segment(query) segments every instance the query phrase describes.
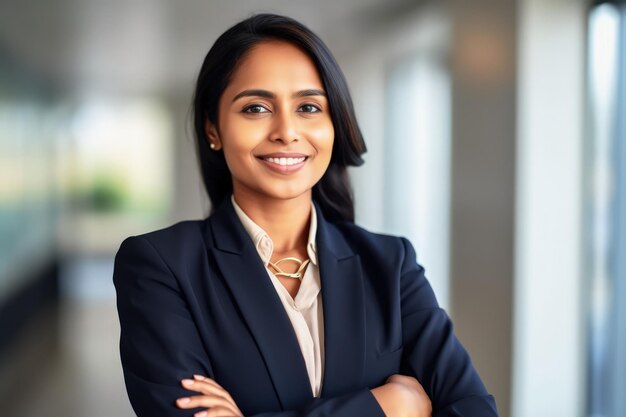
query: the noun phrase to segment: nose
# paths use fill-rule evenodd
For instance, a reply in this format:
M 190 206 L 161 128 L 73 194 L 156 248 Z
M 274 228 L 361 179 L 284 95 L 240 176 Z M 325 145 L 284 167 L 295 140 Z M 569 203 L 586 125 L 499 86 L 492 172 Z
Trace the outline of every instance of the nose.
M 274 121 L 272 127 L 269 139 L 274 142 L 282 142 L 287 144 L 298 140 L 298 135 L 296 123 L 294 117 L 296 116 L 287 111 L 283 110 L 275 113 Z

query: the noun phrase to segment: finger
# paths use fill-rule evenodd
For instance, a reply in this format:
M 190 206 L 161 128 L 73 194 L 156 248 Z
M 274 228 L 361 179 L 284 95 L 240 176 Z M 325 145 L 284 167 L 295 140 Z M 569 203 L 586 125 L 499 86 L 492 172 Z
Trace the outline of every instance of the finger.
M 212 384 L 218 387 L 223 389 L 223 387 L 213 379 L 201 375 L 195 374 L 193 375 L 194 379 L 194 380 L 198 380 L 207 382 Z
M 190 386 L 195 386 L 191 383 L 193 382 L 197 382 L 199 387 L 200 386 L 209 385 L 214 387 L 217 389 L 224 390 L 222 391 L 227 392 L 224 388 L 215 381 L 209 378 L 199 375 L 194 374 L 193 379 L 185 379 L 180 382 L 185 381 L 187 381 L 188 382 L 184 382 Z
M 179 398 L 177 401 L 177 405 L 179 408 L 214 407 L 221 407 L 229 410 L 230 413 L 235 415 L 240 412 L 236 404 L 232 403 L 226 399 L 222 397 L 211 395 L 201 395 L 199 396 L 194 396 Z
M 189 379 L 185 379 L 180 382 L 185 388 L 191 391 L 195 391 L 208 396 L 215 396 L 223 399 L 227 403 L 229 403 L 228 407 L 235 413 L 240 413 L 239 408 L 229 393 L 223 388 L 216 386 L 218 383 L 212 384 L 207 381 L 196 381 Z
M 230 393 L 214 381 L 205 377 L 204 379 L 199 379 L 193 380 L 185 379 L 181 381 L 182 384 L 186 389 L 206 394 L 211 394 L 220 396 L 225 398 L 229 400 L 234 403 L 234 401 L 231 396 Z
M 210 383 L 207 381 L 196 381 L 188 379 L 183 379 L 185 380 L 181 380 L 181 384 L 188 390 L 197 392 L 208 395 L 215 395 L 226 399 L 234 402 L 232 398 L 228 392 L 222 388 Z
M 229 408 L 238 415 L 242 414 L 233 398 L 232 397 L 229 392 L 219 385 L 216 381 L 198 374 L 194 374 L 194 380 L 190 380 L 186 379 L 181 381 L 181 382 L 185 388 L 191 390 L 202 393 L 206 395 L 215 395 L 223 398 L 230 403 Z
M 186 409 L 187 408 L 195 408 L 199 407 L 203 408 L 220 407 L 231 409 L 231 404 L 224 399 L 220 397 L 214 396 L 200 395 L 198 396 L 192 396 L 180 398 L 176 401 L 178 407 Z M 233 410 L 230 412 L 233 413 L 237 411 Z
M 233 414 L 233 412 L 227 409 L 219 407 L 215 407 L 206 411 L 206 415 L 204 416 L 196 416 L 199 417 L 243 417 L 242 414 Z
M 224 392 L 225 396 L 232 400 L 232 398 L 229 392 L 218 383 L 214 380 L 210 378 L 195 374 L 194 375 L 194 380 L 202 381 L 212 385 L 221 390 Z

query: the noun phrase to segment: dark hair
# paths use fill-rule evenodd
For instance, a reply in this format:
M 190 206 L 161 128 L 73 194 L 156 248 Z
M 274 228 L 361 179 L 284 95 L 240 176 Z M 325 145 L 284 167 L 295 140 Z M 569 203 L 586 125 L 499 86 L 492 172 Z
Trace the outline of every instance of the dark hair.
M 319 204 L 325 217 L 332 222 L 345 221 L 354 222 L 354 207 L 351 187 L 347 170 L 347 165 L 360 166 L 364 162 L 361 155 L 367 150 L 357 123 L 347 83 L 339 66 L 328 48 L 319 37 L 298 21 L 285 16 L 264 13 L 254 15 L 234 25 L 219 37 L 206 55 L 198 76 L 193 102 L 193 116 L 199 162 L 204 184 L 214 209 L 232 193 L 232 178 L 223 153 L 210 150 L 205 131 L 205 119 L 218 126 L 218 112 L 219 100 L 241 59 L 257 43 L 269 40 L 283 40 L 295 45 L 311 57 L 319 73 L 326 91 L 335 134 L 330 164 L 320 181 L 313 188 L 313 199 Z

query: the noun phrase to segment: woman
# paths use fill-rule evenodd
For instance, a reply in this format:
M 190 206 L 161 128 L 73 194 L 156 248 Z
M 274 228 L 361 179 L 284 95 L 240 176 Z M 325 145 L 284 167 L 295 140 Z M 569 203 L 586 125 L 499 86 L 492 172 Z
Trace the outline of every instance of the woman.
M 365 148 L 353 111 L 348 89 L 339 67 L 323 42 L 302 24 L 283 16 L 260 13 L 233 26 L 215 42 L 201 67 L 194 100 L 194 124 L 203 179 L 214 209 L 206 220 L 180 222 L 170 227 L 124 240 L 116 256 L 114 276 L 121 327 L 120 352 L 130 402 L 138 416 L 379 416 L 497 416 L 494 399 L 487 393 L 465 350 L 454 336 L 449 318 L 438 305 L 410 243 L 404 238 L 371 233 L 355 225 L 347 165 L 360 165 Z

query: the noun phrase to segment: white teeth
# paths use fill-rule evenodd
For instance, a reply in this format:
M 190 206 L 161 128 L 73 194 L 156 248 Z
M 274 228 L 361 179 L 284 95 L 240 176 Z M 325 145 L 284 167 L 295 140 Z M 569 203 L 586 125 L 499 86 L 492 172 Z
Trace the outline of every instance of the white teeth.
M 282 157 L 280 158 L 262 158 L 266 161 L 284 166 L 287 166 L 301 163 L 302 162 L 306 159 L 305 157 L 295 158 L 286 158 Z

